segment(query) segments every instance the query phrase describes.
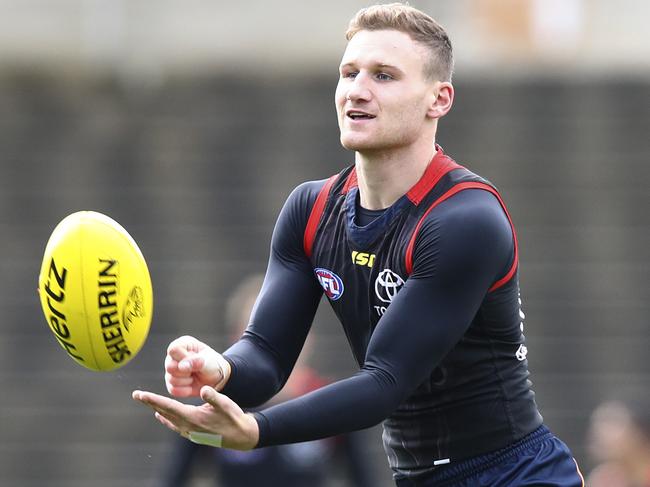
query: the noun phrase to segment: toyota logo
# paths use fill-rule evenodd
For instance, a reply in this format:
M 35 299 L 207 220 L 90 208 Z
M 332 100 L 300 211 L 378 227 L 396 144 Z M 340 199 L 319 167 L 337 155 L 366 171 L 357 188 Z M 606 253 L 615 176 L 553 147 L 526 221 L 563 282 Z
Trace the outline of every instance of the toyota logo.
M 390 303 L 404 284 L 404 280 L 396 273 L 389 269 L 385 269 L 379 273 L 379 274 L 375 281 L 375 291 L 379 300 L 385 303 Z

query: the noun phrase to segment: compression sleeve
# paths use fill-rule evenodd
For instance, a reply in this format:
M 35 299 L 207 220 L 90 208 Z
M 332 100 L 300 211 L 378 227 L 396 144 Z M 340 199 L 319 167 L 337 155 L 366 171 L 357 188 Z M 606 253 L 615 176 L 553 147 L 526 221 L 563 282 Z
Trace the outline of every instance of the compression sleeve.
M 266 402 L 282 388 L 297 360 L 314 317 L 322 292 L 314 276 L 312 268 L 302 249 L 303 234 L 311 208 L 324 181 L 303 183 L 291 193 L 279 216 L 272 236 L 269 261 L 263 285 L 252 312 L 249 324 L 242 338 L 222 354 L 232 366 L 231 377 L 222 392 L 243 407 L 254 407 Z
M 260 429 L 259 447 L 283 443 L 307 441 L 373 426 L 388 417 L 432 372 L 436 366 L 467 330 L 491 284 L 508 269 L 513 253 L 513 239 L 511 227 L 500 205 L 494 196 L 483 190 L 465 190 L 443 202 L 428 215 L 416 242 L 413 272 L 380 320 L 371 338 L 364 364 L 358 373 L 301 397 L 255 413 Z

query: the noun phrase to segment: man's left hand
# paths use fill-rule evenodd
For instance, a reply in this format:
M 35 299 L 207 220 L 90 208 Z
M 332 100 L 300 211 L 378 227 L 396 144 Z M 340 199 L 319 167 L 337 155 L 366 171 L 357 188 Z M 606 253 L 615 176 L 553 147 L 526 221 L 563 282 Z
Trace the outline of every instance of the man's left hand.
M 137 400 L 150 407 L 155 411 L 155 416 L 161 423 L 184 437 L 200 443 L 206 443 L 199 438 L 211 437 L 219 442 L 208 442 L 216 446 L 238 450 L 249 450 L 254 448 L 259 440 L 259 429 L 256 421 L 252 415 L 246 413 L 231 399 L 208 386 L 204 386 L 199 393 L 205 404 L 198 406 L 187 405 L 173 399 L 150 392 L 135 390 L 132 395 L 133 399 Z

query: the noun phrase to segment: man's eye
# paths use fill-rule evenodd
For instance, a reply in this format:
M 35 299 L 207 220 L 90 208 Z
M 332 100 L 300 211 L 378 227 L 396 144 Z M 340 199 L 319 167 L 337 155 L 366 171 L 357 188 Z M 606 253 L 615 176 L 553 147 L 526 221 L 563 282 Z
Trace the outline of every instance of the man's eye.
M 386 73 L 379 73 L 376 75 L 377 79 L 384 81 L 391 80 L 394 78 L 392 76 Z
M 344 78 L 348 78 L 353 79 L 357 76 L 358 72 L 354 72 L 350 71 L 352 72 L 346 72 L 342 73 L 342 77 Z

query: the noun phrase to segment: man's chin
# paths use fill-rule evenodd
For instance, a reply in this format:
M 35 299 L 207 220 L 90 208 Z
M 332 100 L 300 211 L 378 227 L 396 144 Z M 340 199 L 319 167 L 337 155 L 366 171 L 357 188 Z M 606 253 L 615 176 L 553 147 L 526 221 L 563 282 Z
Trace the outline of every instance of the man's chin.
M 362 152 L 367 151 L 373 151 L 381 148 L 380 145 L 373 141 L 367 140 L 363 140 L 352 138 L 344 138 L 342 137 L 340 141 L 342 146 L 346 149 L 352 151 Z

